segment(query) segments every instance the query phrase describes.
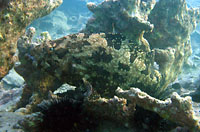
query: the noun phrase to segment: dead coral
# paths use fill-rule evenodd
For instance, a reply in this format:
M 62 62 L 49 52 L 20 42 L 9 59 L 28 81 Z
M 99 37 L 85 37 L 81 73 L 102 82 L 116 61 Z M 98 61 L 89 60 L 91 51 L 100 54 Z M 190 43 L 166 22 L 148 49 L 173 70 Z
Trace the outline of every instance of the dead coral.
M 62 3 L 62 0 L 43 0 L 39 2 L 37 1 L 39 0 L 31 0 L 27 1 L 21 0 L 0 0 L 1 4 L 0 5 L 4 7 L 0 12 L 0 79 L 5 76 L 8 72 L 13 66 L 13 65 L 16 60 L 14 56 L 16 51 L 17 43 L 18 38 L 25 32 L 25 28 L 35 19 L 39 17 L 41 17 L 48 14 Z
M 179 124 L 183 126 L 186 126 L 192 130 L 196 131 L 199 130 L 200 130 L 200 121 L 199 117 L 196 117 L 193 110 L 191 97 L 187 97 L 183 98 L 178 95 L 177 93 L 173 93 L 171 98 L 166 99 L 165 101 L 159 100 L 155 98 L 150 96 L 146 93 L 137 88 L 130 88 L 130 90 L 123 90 L 120 88 L 119 87 L 116 91 L 116 92 L 119 96 L 131 101 L 134 105 L 137 105 L 143 108 L 154 112 L 159 114 L 162 117 L 166 119 L 170 120 Z
M 153 0 L 144 1 L 136 0 L 131 0 L 127 1 L 123 0 L 108 0 L 96 5 L 93 3 L 89 3 L 88 7 L 93 13 L 92 18 L 88 22 L 86 28 L 81 32 L 90 33 L 98 33 L 103 32 L 110 33 L 120 33 L 127 37 L 130 41 L 134 42 L 139 46 L 145 51 L 149 52 L 151 48 L 153 53 L 155 50 L 155 61 L 158 65 L 158 70 L 153 71 L 157 76 L 158 80 L 162 75 L 162 84 L 158 86 L 160 91 L 164 91 L 169 83 L 174 81 L 180 73 L 183 64 L 188 58 L 191 54 L 190 35 L 195 28 L 199 20 L 199 13 L 198 9 L 193 9 L 188 8 L 186 2 L 183 0 L 168 0 L 170 1 L 162 0 L 156 2 Z M 140 70 L 145 69 L 145 65 L 143 65 Z M 152 66 L 154 63 L 152 61 Z M 147 89 L 144 91 L 148 91 Z M 141 61 L 138 62 L 142 63 Z

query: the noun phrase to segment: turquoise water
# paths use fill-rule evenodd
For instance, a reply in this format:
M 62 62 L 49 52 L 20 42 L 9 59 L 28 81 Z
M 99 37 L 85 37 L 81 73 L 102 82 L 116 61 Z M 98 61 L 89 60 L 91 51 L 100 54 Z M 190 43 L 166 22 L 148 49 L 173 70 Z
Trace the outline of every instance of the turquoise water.
M 36 27 L 37 31 L 36 36 L 39 36 L 39 33 L 44 31 L 48 31 L 52 37 L 52 39 L 60 38 L 61 37 L 72 33 L 76 33 L 78 32 L 85 27 L 85 23 L 86 24 L 88 19 L 92 16 L 92 13 L 88 10 L 87 6 L 86 6 L 88 2 L 93 2 L 97 4 L 103 1 L 104 0 L 64 0 L 62 5 L 56 9 L 50 14 L 44 17 L 34 21 L 30 26 Z

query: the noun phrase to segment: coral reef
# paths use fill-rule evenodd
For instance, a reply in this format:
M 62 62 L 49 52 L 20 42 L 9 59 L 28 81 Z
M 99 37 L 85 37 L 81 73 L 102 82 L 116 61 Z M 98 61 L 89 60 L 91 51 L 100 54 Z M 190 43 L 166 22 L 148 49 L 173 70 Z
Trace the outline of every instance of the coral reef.
M 151 95 L 157 97 L 165 90 L 168 85 L 176 79 L 181 70 L 183 64 L 190 54 L 190 48 L 189 35 L 194 28 L 198 17 L 198 13 L 196 10 L 188 9 L 184 1 L 176 0 L 181 6 L 174 11 L 165 15 L 162 20 L 166 21 L 169 19 L 176 22 L 176 30 L 169 28 L 175 26 L 168 24 L 167 27 L 162 23 L 157 22 L 158 19 L 152 19 L 156 16 L 162 16 L 159 11 L 161 11 L 168 7 L 170 8 L 170 4 L 176 4 L 172 1 L 160 1 L 154 6 L 155 2 L 145 3 L 149 10 L 146 10 L 142 13 L 140 5 L 138 0 L 133 7 L 127 7 L 129 3 L 121 1 L 110 1 L 112 0 L 103 2 L 97 7 L 93 4 L 88 5 L 89 9 L 96 13 L 94 20 L 87 22 L 91 25 L 96 24 L 94 31 L 101 32 L 95 28 L 103 29 L 107 29 L 111 31 L 101 30 L 104 32 L 111 32 L 114 30 L 122 33 L 108 33 L 94 34 L 90 35 L 85 33 L 76 34 L 67 36 L 53 41 L 43 40 L 40 44 L 36 44 L 26 40 L 26 39 L 30 40 L 29 36 L 27 35 L 19 39 L 18 44 L 21 65 L 15 69 L 24 77 L 30 90 L 27 91 L 32 92 L 33 90 L 44 98 L 46 98 L 49 90 L 53 91 L 64 83 L 68 83 L 79 87 L 82 83 L 82 79 L 84 78 L 89 81 L 96 91 L 103 97 L 113 97 L 115 89 L 119 86 L 127 90 L 131 86 L 137 87 Z M 154 24 L 155 22 L 155 27 L 152 33 L 145 34 L 145 35 L 151 43 L 148 43 L 146 39 L 143 38 L 144 31 L 148 31 L 142 28 L 149 27 L 149 32 L 153 27 L 147 22 L 143 22 L 147 20 L 147 15 Z M 135 34 L 131 36 L 132 30 L 123 32 L 126 28 L 122 26 L 116 27 L 119 25 L 128 21 L 134 23 L 130 23 L 133 27 L 136 25 Z M 106 15 L 98 14 L 98 10 L 107 10 L 109 9 L 112 14 Z M 155 48 L 158 42 L 161 46 L 166 36 L 170 41 L 163 44 L 163 49 Z M 109 23 L 108 25 L 104 24 L 100 26 L 95 22 L 102 23 L 98 21 L 99 17 Z M 118 13 L 122 11 L 122 15 L 116 16 L 114 10 L 120 6 Z M 93 28 L 87 26 L 84 32 L 90 33 Z M 140 11 L 143 17 L 146 13 L 146 17 L 139 19 L 140 13 L 136 15 Z M 154 36 L 159 34 L 162 35 L 157 40 Z M 112 21 L 106 17 L 110 17 L 114 16 Z M 118 18 L 122 20 L 113 24 Z M 148 24 L 145 26 L 137 26 L 141 24 Z M 139 9 L 135 13 L 133 8 Z M 125 16 L 129 18 L 125 19 L 121 19 Z M 144 18 L 144 21 L 138 21 Z M 184 26 L 188 24 L 192 26 Z M 31 95 L 32 93 L 23 95 Z M 135 15 L 130 15 L 130 12 Z M 181 19 L 175 19 L 178 17 Z
M 136 78 L 137 73 L 133 74 L 129 74 L 130 68 L 134 69 L 138 68 L 141 69 L 141 65 L 137 67 L 135 60 L 127 71 L 129 67 L 123 66 L 119 61 L 126 62 L 126 57 L 122 56 L 122 60 L 120 54 L 123 50 L 116 50 L 113 45 L 109 46 L 109 38 L 113 39 L 116 34 L 97 34 L 87 35 L 82 33 L 66 36 L 54 41 L 44 41 L 38 45 L 34 43 L 27 43 L 22 39 L 27 37 L 25 36 L 19 39 L 18 44 L 18 48 L 20 52 L 19 57 L 21 61 L 21 65 L 15 68 L 25 79 L 28 87 L 25 87 L 21 100 L 18 104 L 17 108 L 22 107 L 26 107 L 29 113 L 35 111 L 38 103 L 45 99 L 48 99 L 49 95 L 49 91 L 57 91 L 57 88 L 63 84 L 61 83 L 68 83 L 76 86 L 76 90 L 80 88 L 84 85 L 84 80 L 90 81 L 91 85 L 98 95 L 105 97 L 112 97 L 115 93 L 116 87 L 121 86 L 126 87 L 123 89 L 129 89 L 127 84 L 134 85 L 132 79 L 129 83 L 128 80 L 131 76 L 131 79 Z M 135 104 L 131 106 L 133 110 L 136 104 L 161 115 L 161 117 L 174 121 L 177 118 L 173 118 L 182 116 L 180 120 L 175 121 L 181 125 L 185 125 L 191 128 L 198 126 L 198 122 L 194 118 L 192 108 L 190 104 L 191 102 L 190 98 L 181 98 L 177 95 L 170 100 L 162 101 L 156 99 L 140 91 L 142 97 L 138 99 Z M 93 99 L 86 103 L 88 107 L 85 109 L 103 117 L 119 119 L 129 119 L 124 117 L 127 109 L 126 100 L 116 97 L 112 99 L 101 98 Z M 124 78 L 115 78 L 124 80 L 124 86 L 121 80 L 119 80 L 110 84 L 111 81 L 114 80 L 115 74 L 121 75 Z M 123 37 L 120 47 L 124 47 L 123 43 L 128 41 Z M 149 81 L 142 80 L 143 84 L 150 85 Z M 172 113 L 175 111 L 169 111 L 173 108 L 182 112 Z M 107 110 L 107 112 L 102 112 L 103 108 Z M 189 113 L 185 115 L 184 111 L 188 111 Z M 190 120 L 191 125 L 186 123 Z M 98 69 L 100 70 L 92 70 L 92 68 Z M 108 70 L 110 74 L 105 74 Z M 159 107 L 162 103 L 164 107 Z M 118 38 L 122 35 L 117 34 Z M 182 119 L 187 120 L 185 123 Z M 104 68 L 106 72 L 103 74 Z M 30 99 L 30 103 L 26 101 Z M 120 105 L 116 105 L 118 101 Z M 155 104 L 155 108 L 151 106 Z M 101 108 L 98 112 L 97 108 Z M 112 68 L 109 70 L 109 65 Z M 90 87 L 90 84 L 85 87 Z M 117 56 L 117 59 L 113 58 Z M 93 72 L 94 76 L 91 76 Z M 144 101 L 143 97 L 146 97 Z M 146 99 L 151 98 L 146 101 Z
M 137 86 L 140 88 L 154 86 L 159 85 L 161 77 L 160 73 L 157 71 L 151 63 L 150 56 L 153 55 L 151 52 L 146 53 L 138 46 L 131 43 L 120 34 L 95 34 L 89 35 L 81 33 L 67 36 L 54 41 L 46 41 L 39 45 L 32 43 L 27 43 L 27 37 L 23 37 L 19 39 L 18 44 L 19 54 L 19 58 L 22 64 L 15 68 L 18 73 L 23 76 L 29 88 L 30 94 L 23 94 L 27 96 L 33 93 L 38 93 L 41 97 L 46 98 L 49 90 L 54 91 L 60 86 L 64 83 L 67 83 L 77 87 L 80 87 L 83 83 L 82 79 L 84 78 L 91 83 L 91 84 L 97 92 L 99 94 L 103 97 L 113 97 L 115 91 L 118 86 L 125 87 L 123 88 L 128 90 L 129 86 Z M 159 92 L 159 90 L 155 89 L 150 89 L 155 92 Z M 133 47 L 132 52 L 129 48 L 130 44 Z M 153 68 L 153 71 L 149 70 Z
M 200 82 L 199 84 L 200 78 L 200 70 L 199 65 L 200 67 L 199 58 L 200 60 L 199 37 L 200 37 L 197 30 L 192 34 L 191 35 L 192 53 L 188 60 L 183 66 L 182 72 L 177 79 L 177 80 L 170 85 L 169 84 L 168 89 L 172 89 L 170 90 L 176 92 L 180 95 L 183 96 L 191 96 L 193 101 L 198 102 L 200 102 Z
M 53 99 L 49 101 L 43 101 L 40 105 L 41 110 L 40 111 L 42 114 L 42 121 L 38 126 L 39 131 L 43 132 L 49 131 L 47 132 L 63 131 L 72 132 L 76 132 L 91 131 L 91 129 L 95 127 L 95 125 L 99 122 L 92 116 L 91 112 L 90 114 L 86 111 L 84 111 L 83 101 L 71 99 L 66 97 L 66 98 L 57 99 Z
M 195 116 L 194 110 L 192 106 L 192 101 L 190 96 L 184 98 L 180 97 L 177 93 L 173 93 L 172 97 L 167 99 L 164 101 L 159 100 L 150 96 L 144 92 L 137 88 L 130 88 L 130 90 L 123 90 L 120 88 L 119 87 L 116 91 L 119 96 L 131 101 L 133 104 L 143 107 L 143 108 L 157 113 L 162 117 L 169 120 L 173 121 L 183 126 L 187 126 L 191 130 L 196 130 L 194 131 L 200 130 L 200 118 Z
M 105 33 L 111 32 L 115 32 L 124 34 L 124 35 L 129 37 L 129 39 L 134 40 L 140 38 L 138 37 L 142 37 L 144 32 L 149 32 L 153 29 L 153 25 L 151 24 L 147 21 L 148 15 L 150 11 L 155 3 L 155 1 L 153 0 L 148 2 L 144 2 L 145 4 L 141 3 L 138 1 L 133 0 L 129 1 L 117 0 L 118 1 L 108 0 L 110 1 L 105 1 L 100 4 L 97 6 L 93 3 L 88 3 L 88 9 L 95 14 L 93 19 L 89 21 L 88 22 L 86 27 L 87 28 L 83 30 L 83 32 L 92 33 L 106 32 Z
M 117 132 L 121 130 L 126 131 L 139 131 L 150 130 L 155 131 L 164 130 L 162 131 L 174 129 L 177 126 L 174 124 L 166 124 L 167 122 L 165 121 L 155 113 L 149 112 L 150 115 L 142 114 L 148 118 L 152 118 L 148 120 L 155 122 L 157 123 L 152 123 L 151 128 L 146 127 L 144 128 L 136 128 L 132 125 L 138 125 L 138 118 L 136 122 L 131 121 L 135 118 L 135 109 L 136 105 L 132 103 L 127 103 L 126 99 L 115 97 L 109 99 L 98 97 L 96 96 L 94 90 L 90 96 L 85 96 L 85 93 L 81 92 L 79 88 L 75 90 L 66 92 L 64 97 L 59 97 L 52 94 L 49 98 L 50 99 L 42 101 L 38 106 L 39 106 L 38 112 L 33 116 L 33 114 L 26 116 L 28 117 L 17 123 L 25 130 L 42 131 L 63 131 L 65 130 L 75 132 L 82 130 L 97 131 L 101 132 L 103 131 L 117 131 Z M 160 122 L 166 127 L 159 127 Z M 141 115 L 140 114 L 136 116 L 136 118 Z M 24 111 L 22 110 L 16 110 L 19 111 Z
M 150 13 L 148 21 L 155 25 L 154 26 L 152 33 L 148 33 L 144 36 L 148 41 L 152 49 L 153 48 L 159 48 L 166 49 L 167 47 L 178 48 L 178 45 L 183 45 L 187 49 L 185 45 L 187 45 L 189 38 L 190 35 L 196 27 L 197 23 L 199 20 L 199 10 L 197 9 L 187 8 L 187 6 L 184 0 L 171 0 L 167 1 L 163 0 L 160 0 L 155 6 L 151 13 Z M 167 6 L 169 8 L 163 8 Z M 188 52 L 183 52 L 186 53 Z
M 45 132 L 47 131 L 51 132 L 58 131 L 80 132 L 85 131 L 96 131 L 96 127 L 103 123 L 105 120 L 107 121 L 111 120 L 112 122 L 119 123 L 125 125 L 129 120 L 130 113 L 132 115 L 135 109 L 129 109 L 126 106 L 127 103 L 125 99 L 121 99 L 117 97 L 110 99 L 101 98 L 96 96 L 93 91 L 90 95 L 86 95 L 87 92 L 80 91 L 80 89 L 66 91 L 64 97 L 60 97 L 53 94 L 50 95 L 48 100 L 44 100 L 40 103 L 36 109 L 37 113 L 35 113 L 35 117 L 30 115 L 23 119 L 19 124 L 25 130 L 29 130 Z M 16 111 L 24 111 L 20 109 Z M 102 107 L 104 109 L 98 109 Z
M 156 88 L 162 91 L 167 87 L 167 85 L 174 81 L 180 73 L 182 66 L 187 59 L 191 54 L 190 35 L 195 28 L 197 23 L 199 20 L 199 14 L 198 9 L 187 8 L 187 6 L 184 0 L 171 0 L 167 1 L 163 0 L 159 0 L 156 4 L 154 0 L 145 1 L 135 0 L 131 0 L 126 3 L 125 1 L 121 0 L 109 0 L 105 1 L 98 5 L 91 3 L 88 4 L 88 8 L 94 13 L 93 17 L 89 20 L 85 29 L 81 32 L 91 33 L 108 32 L 121 33 L 130 39 L 138 45 L 143 45 L 143 49 L 152 49 L 155 55 L 154 63 L 156 66 L 162 79 L 161 79 L 160 85 Z M 150 89 L 155 89 L 152 87 L 147 87 Z M 141 24 L 145 24 L 142 27 Z M 151 94 L 150 92 L 147 93 Z
M 14 62 L 17 60 L 17 56 L 15 54 L 17 45 L 17 41 L 20 36 L 25 32 L 25 28 L 35 19 L 39 17 L 41 17 L 48 14 L 62 3 L 62 0 L 43 0 L 39 2 L 36 0 L 25 1 L 23 0 L 1 0 L 0 23 L 0 59 L 0 79 L 5 76 L 8 72 L 13 66 Z
M 28 35 L 21 37 L 18 42 L 19 54 L 21 65 L 15 69 L 25 78 L 30 90 L 26 91 L 33 92 L 33 90 L 44 98 L 46 98 L 49 90 L 53 91 L 64 83 L 68 83 L 79 87 L 82 83 L 82 79 L 84 78 L 89 81 L 96 91 L 103 97 L 112 97 L 116 88 L 119 86 L 125 89 L 129 89 L 130 86 L 134 86 L 139 88 L 151 95 L 158 97 L 167 86 L 169 84 L 176 79 L 177 76 L 180 72 L 182 65 L 187 58 L 190 51 L 190 46 L 187 40 L 187 46 L 177 43 L 177 48 L 169 47 L 165 49 L 161 49 L 155 48 L 151 49 L 147 41 L 142 37 L 143 31 L 138 29 L 138 34 L 140 31 L 140 38 L 126 35 L 132 33 L 110 33 L 92 34 L 92 35 L 81 33 L 67 36 L 53 41 L 43 40 L 39 45 L 26 40 L 32 39 Z M 180 27 L 191 32 L 193 26 L 189 26 L 189 30 L 187 27 Z M 196 15 L 191 17 L 192 21 L 194 26 L 196 21 L 195 22 Z M 179 9 L 184 11 L 189 9 L 185 8 Z M 25 96 L 31 95 L 32 93 L 24 94 Z M 190 15 L 186 14 L 187 21 Z M 193 9 L 191 12 L 196 13 Z M 154 38 L 149 35 L 150 39 Z M 159 9 L 156 5 L 152 11 L 157 7 Z M 184 1 L 182 5 L 185 5 Z M 153 12 L 159 12 L 158 10 Z M 162 39 L 158 39 L 158 40 L 162 41 Z M 175 14 L 179 16 L 180 14 Z
M 199 64 L 200 56 L 200 49 L 199 45 L 200 39 L 199 40 L 200 36 L 199 31 L 200 31 L 199 26 L 200 28 L 200 24 L 198 24 L 196 29 L 191 35 L 192 54 L 189 58 L 188 61 L 183 67 L 182 73 L 180 74 L 178 78 L 170 87 L 174 88 L 174 92 L 175 91 L 180 94 L 178 95 L 185 96 L 191 96 L 193 101 L 198 102 L 200 102 L 200 82 L 199 84 L 200 78 L 200 62 Z M 179 87 L 173 87 L 177 85 L 179 85 Z M 198 3 L 197 5 L 194 6 L 198 6 Z
M 126 99 L 120 98 L 116 97 L 118 96 L 113 96 L 115 97 L 108 99 L 104 98 L 90 99 L 89 100 L 85 102 L 85 110 L 90 113 L 92 113 L 94 117 L 96 117 L 100 120 L 112 120 L 112 121 L 120 123 L 122 126 L 126 126 L 128 123 L 130 119 L 131 115 L 133 115 L 135 111 L 135 106 L 130 105 L 129 107 L 127 104 L 127 103 Z M 99 109 L 100 108 L 102 109 Z
M 37 105 L 43 101 L 49 99 L 49 96 L 59 98 L 66 94 L 66 89 L 57 89 L 61 86 L 66 83 L 81 90 L 85 88 L 89 90 L 83 94 L 88 100 L 84 102 L 86 111 L 89 111 L 97 117 L 109 118 L 117 120 L 122 120 L 125 124 L 129 112 L 133 115 L 136 105 L 159 114 L 161 117 L 175 122 L 190 129 L 199 130 L 199 120 L 194 115 L 191 98 L 188 97 L 182 98 L 177 94 L 173 94 L 171 99 L 163 101 L 159 100 L 153 97 L 161 98 L 162 93 L 166 90 L 167 86 L 175 80 L 180 73 L 183 65 L 186 61 L 191 53 L 191 47 L 189 39 L 192 31 L 193 31 L 200 16 L 197 9 L 188 9 L 184 0 L 159 0 L 157 3 L 153 0 L 144 1 L 138 0 L 107 0 L 97 5 L 89 2 L 88 7 L 94 14 L 93 17 L 89 20 L 86 28 L 79 33 L 70 35 L 54 40 L 50 40 L 51 38 L 48 32 L 43 32 L 37 42 L 30 41 L 35 31 L 32 27 L 28 29 L 27 33 L 18 40 L 19 60 L 21 61 L 21 65 L 15 67 L 16 72 L 23 76 L 27 84 L 23 90 L 22 98 L 18 103 L 15 109 L 25 107 L 25 113 L 29 113 L 37 111 Z M 116 97 L 115 89 L 122 98 Z M 130 87 L 136 87 L 140 89 L 130 89 Z M 95 91 L 95 97 L 90 95 Z M 126 99 L 131 102 L 127 104 Z M 116 89 L 121 86 L 122 89 Z
M 76 91 L 71 92 L 67 92 L 66 96 L 61 98 L 55 95 L 50 97 L 50 100 L 44 100 L 39 106 L 41 114 L 35 113 L 35 117 L 31 114 L 18 123 L 24 130 L 43 131 L 65 130 L 72 131 L 79 131 L 82 129 L 96 131 L 105 128 L 101 125 L 105 125 L 111 121 L 112 121 L 112 125 L 110 127 L 115 124 L 122 126 L 119 130 L 126 126 L 126 131 L 130 131 L 155 130 L 153 131 L 164 130 L 162 131 L 174 129 L 176 126 L 175 124 L 164 124 L 168 123 L 157 115 L 154 114 L 157 113 L 166 119 L 171 119 L 180 125 L 186 126 L 185 128 L 177 127 L 178 131 L 180 129 L 188 130 L 188 128 L 194 130 L 198 128 L 198 120 L 194 118 L 193 111 L 190 104 L 188 104 L 188 98 L 181 98 L 177 95 L 165 101 L 158 100 L 137 89 L 132 89 L 125 91 L 119 88 L 116 90 L 118 95 L 124 97 L 119 99 L 116 95 L 114 98 L 109 99 L 98 97 L 94 98 L 95 94 L 94 93 L 88 97 L 84 96 Z M 137 105 L 141 106 L 145 109 L 155 112 L 155 113 L 147 112 L 152 116 L 143 115 L 147 118 L 153 118 L 152 121 L 157 119 L 156 125 L 153 122 L 153 126 L 139 129 L 132 127 L 133 123 L 137 126 L 138 121 L 141 117 L 137 119 L 137 123 L 132 121 L 132 118 L 138 118 L 139 114 L 138 111 L 135 115 L 136 106 Z M 182 115 L 182 116 L 187 118 L 177 120 L 172 118 L 179 110 L 178 116 Z M 186 122 L 184 119 L 191 119 L 188 121 L 193 121 L 194 124 L 189 124 L 192 122 Z M 73 98 L 77 95 L 82 97 L 77 100 Z M 164 126 L 159 126 L 161 122 Z M 175 109 L 175 113 L 171 110 Z M 192 114 L 191 118 L 188 114 Z M 128 99 L 129 103 L 125 100 Z M 192 126 L 196 124 L 195 123 L 195 121 L 197 126 Z M 69 121 L 71 123 L 65 123 Z M 21 109 L 17 111 L 22 111 Z M 108 129 L 113 129 L 112 127 Z M 141 108 L 138 110 L 141 111 Z

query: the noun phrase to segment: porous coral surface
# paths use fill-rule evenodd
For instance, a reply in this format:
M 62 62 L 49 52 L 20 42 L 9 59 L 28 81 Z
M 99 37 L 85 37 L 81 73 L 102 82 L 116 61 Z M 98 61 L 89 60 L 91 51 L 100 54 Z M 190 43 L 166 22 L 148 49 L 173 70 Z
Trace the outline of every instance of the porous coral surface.
M 148 52 L 150 48 L 155 56 L 153 64 L 161 75 L 162 80 L 157 88 L 156 93 L 165 90 L 167 86 L 177 78 L 181 71 L 183 65 L 188 58 L 191 54 L 190 35 L 195 28 L 199 20 L 199 13 L 198 9 L 188 8 L 184 0 L 159 0 L 157 3 L 153 0 L 144 1 L 136 0 L 124 1 L 126 0 L 107 0 L 98 5 L 91 3 L 88 4 L 88 8 L 94 13 L 92 18 L 88 22 L 85 29 L 81 32 L 92 33 L 97 33 L 101 32 L 112 33 L 121 33 L 131 40 L 144 47 Z M 151 87 L 144 90 L 153 96 L 153 94 L 147 91 L 153 89 L 155 89 Z
M 31 0 L 27 1 L 21 0 L 6 0 L 8 1 L 3 0 L 0 9 L 1 7 L 0 16 L 0 79 L 5 76 L 12 67 L 17 58 L 15 55 L 17 45 L 17 41 L 20 36 L 25 32 L 25 28 L 35 19 L 39 17 L 41 17 L 48 14 L 62 3 L 62 0 Z
M 132 88 L 129 90 L 125 90 L 125 91 L 120 88 L 119 87 L 116 91 L 120 97 L 123 97 L 127 99 L 132 101 L 132 103 L 140 106 L 146 109 L 153 111 L 157 113 L 162 117 L 166 119 L 171 120 L 180 124 L 184 126 L 186 126 L 192 131 L 198 131 L 200 130 L 200 126 L 199 121 L 200 123 L 200 118 L 196 116 L 195 115 L 194 110 L 192 106 L 192 101 L 190 96 L 184 98 L 180 97 L 177 93 L 173 93 L 171 98 L 166 99 L 165 101 L 159 100 L 150 96 L 144 92 L 137 88 Z

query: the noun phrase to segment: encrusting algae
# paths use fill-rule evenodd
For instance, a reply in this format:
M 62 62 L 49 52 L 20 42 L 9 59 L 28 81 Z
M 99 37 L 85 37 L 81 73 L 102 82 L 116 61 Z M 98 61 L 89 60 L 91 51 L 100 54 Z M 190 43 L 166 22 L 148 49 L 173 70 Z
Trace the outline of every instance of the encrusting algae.
M 1 4 L 0 11 L 0 61 L 0 79 L 2 79 L 8 72 L 13 66 L 16 59 L 12 58 L 16 55 L 15 54 L 17 46 L 17 41 L 20 36 L 24 34 L 25 30 L 25 29 L 33 20 L 48 14 L 52 11 L 62 3 L 62 0 L 39 0 L 41 1 L 35 0 L 28 1 L 20 0 L 2 0 L 0 6 Z

